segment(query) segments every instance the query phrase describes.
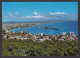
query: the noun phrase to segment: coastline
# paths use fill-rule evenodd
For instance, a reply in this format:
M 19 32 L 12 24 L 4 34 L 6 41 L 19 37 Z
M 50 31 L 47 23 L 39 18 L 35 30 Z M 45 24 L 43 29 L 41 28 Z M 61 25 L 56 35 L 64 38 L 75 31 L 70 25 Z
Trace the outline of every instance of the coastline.
M 63 21 L 60 22 L 48 22 L 42 23 L 44 22 L 40 23 L 4 23 L 2 27 L 4 29 L 2 30 L 7 30 L 13 32 L 10 30 L 12 30 L 16 28 L 22 28 L 26 29 L 30 27 L 32 27 L 29 29 L 32 29 L 33 28 L 33 31 L 28 31 L 30 34 L 30 32 L 36 34 L 38 33 L 35 28 L 34 27 L 36 27 L 36 25 L 38 29 L 39 26 L 37 25 L 41 25 L 42 27 L 50 27 L 48 26 L 42 26 L 42 25 L 47 24 L 48 25 L 48 23 L 51 27 L 50 23 L 52 24 L 56 23 L 53 27 L 53 28 L 58 28 L 65 29 L 62 27 L 54 27 L 57 23 L 59 23 L 63 24 L 61 22 Z M 52 33 L 56 31 L 57 32 L 60 34 L 62 32 L 66 32 L 68 31 L 63 31 L 59 32 L 58 30 L 55 30 L 49 34 L 52 35 Z M 39 34 L 41 32 L 45 34 L 47 33 L 45 33 L 40 30 Z M 36 31 L 37 33 L 33 32 Z M 70 29 L 69 33 L 71 31 Z M 69 22 L 71 25 L 70 21 Z M 59 25 L 61 24 L 57 24 Z M 65 26 L 64 24 L 63 26 Z M 74 33 L 76 34 L 76 32 Z M 74 27 L 74 29 L 75 29 L 75 28 Z M 34 29 L 35 29 L 35 30 L 34 31 Z M 47 28 L 47 30 L 48 30 L 48 29 Z M 15 31 L 16 30 L 14 30 L 14 31 Z M 72 32 L 73 32 L 73 31 L 72 30 Z M 53 35 L 54 35 L 54 34 L 53 33 Z M 56 34 L 55 33 L 55 35 L 56 35 Z M 76 35 L 76 36 L 77 36 L 78 35 Z

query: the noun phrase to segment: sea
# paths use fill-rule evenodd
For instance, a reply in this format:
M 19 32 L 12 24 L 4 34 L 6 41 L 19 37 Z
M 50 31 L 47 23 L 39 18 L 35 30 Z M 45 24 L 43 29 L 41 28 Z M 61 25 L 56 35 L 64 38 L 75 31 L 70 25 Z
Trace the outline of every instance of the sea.
M 58 22 L 54 23 L 40 24 L 35 26 L 42 27 L 47 27 L 54 28 L 52 27 L 57 28 L 62 28 L 60 30 L 52 29 L 46 29 L 34 27 L 24 28 L 16 28 L 8 32 L 11 32 L 16 31 L 14 32 L 18 31 L 16 32 L 23 31 L 27 31 L 27 33 L 35 34 L 38 35 L 39 33 L 43 33 L 45 35 L 61 35 L 63 33 L 61 32 L 66 32 L 68 34 L 70 32 L 74 32 L 74 35 L 77 36 L 78 36 L 78 22 L 77 21 L 73 22 Z

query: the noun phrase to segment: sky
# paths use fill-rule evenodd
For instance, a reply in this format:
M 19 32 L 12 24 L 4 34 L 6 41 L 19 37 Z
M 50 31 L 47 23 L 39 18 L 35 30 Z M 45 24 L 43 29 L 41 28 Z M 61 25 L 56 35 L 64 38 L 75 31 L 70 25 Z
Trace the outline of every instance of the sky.
M 20 22 L 24 21 L 28 22 L 29 21 L 47 21 L 62 20 L 78 20 L 78 2 L 2 2 L 2 22 L 16 21 Z

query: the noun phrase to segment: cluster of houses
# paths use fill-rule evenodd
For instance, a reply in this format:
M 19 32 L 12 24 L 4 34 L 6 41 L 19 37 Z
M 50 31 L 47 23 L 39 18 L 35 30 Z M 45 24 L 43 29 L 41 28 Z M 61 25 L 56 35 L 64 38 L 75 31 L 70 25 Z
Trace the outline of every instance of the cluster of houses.
M 43 33 L 39 33 L 38 35 L 32 34 L 31 33 L 28 33 L 26 31 L 20 31 L 20 32 L 11 32 L 10 34 L 8 30 L 5 31 L 5 34 L 2 34 L 4 39 L 26 40 L 26 39 L 30 39 L 34 41 L 41 41 L 41 42 L 46 40 L 50 40 L 51 41 L 51 40 L 62 40 L 62 41 L 65 41 L 65 40 L 71 40 L 72 41 L 72 40 L 78 40 L 78 37 L 77 36 L 74 36 L 74 32 L 69 32 L 69 34 L 66 34 L 66 32 L 62 32 L 62 34 L 61 35 L 44 35 Z M 8 33 L 9 33 L 9 34 Z

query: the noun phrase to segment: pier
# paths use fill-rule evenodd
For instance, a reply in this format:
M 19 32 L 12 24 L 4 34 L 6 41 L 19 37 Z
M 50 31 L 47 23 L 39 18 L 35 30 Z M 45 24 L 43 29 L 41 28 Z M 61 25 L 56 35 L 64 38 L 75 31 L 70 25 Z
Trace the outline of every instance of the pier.
M 60 30 L 62 28 L 58 28 L 52 27 L 53 28 L 49 27 L 38 27 L 36 26 L 34 27 L 46 29 L 51 29 Z

